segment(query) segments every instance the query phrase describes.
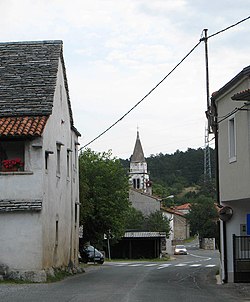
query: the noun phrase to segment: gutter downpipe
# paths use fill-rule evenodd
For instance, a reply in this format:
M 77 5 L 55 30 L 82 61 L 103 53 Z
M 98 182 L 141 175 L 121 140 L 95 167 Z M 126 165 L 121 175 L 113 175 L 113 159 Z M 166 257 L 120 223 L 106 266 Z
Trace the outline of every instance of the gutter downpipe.
M 212 107 L 214 112 L 213 113 L 214 117 L 213 130 L 215 137 L 215 153 L 216 159 L 215 157 L 216 171 L 216 189 L 217 201 L 218 205 L 221 205 L 220 196 L 219 175 L 219 154 L 218 133 L 218 116 L 217 107 L 214 99 L 212 96 L 211 101 Z M 223 270 L 224 268 L 224 274 L 223 283 L 227 283 L 228 281 L 228 276 L 227 255 L 227 241 L 226 222 L 222 220 L 222 234 L 220 233 L 220 249 L 222 252 L 221 239 L 221 235 L 222 235 L 223 241 L 223 249 L 224 265 Z

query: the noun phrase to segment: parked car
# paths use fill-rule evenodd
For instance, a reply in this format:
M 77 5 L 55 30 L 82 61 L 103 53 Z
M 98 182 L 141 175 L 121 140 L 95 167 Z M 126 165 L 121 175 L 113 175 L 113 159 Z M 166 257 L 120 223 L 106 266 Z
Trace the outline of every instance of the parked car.
M 94 246 L 88 245 L 90 246 L 86 246 L 80 247 L 79 251 L 80 255 L 80 262 L 85 262 L 83 263 L 92 262 L 96 262 L 100 264 L 103 264 L 104 262 L 104 256 L 100 251 L 93 247 Z
M 187 250 L 185 246 L 183 245 L 176 245 L 174 251 L 174 255 L 187 255 Z

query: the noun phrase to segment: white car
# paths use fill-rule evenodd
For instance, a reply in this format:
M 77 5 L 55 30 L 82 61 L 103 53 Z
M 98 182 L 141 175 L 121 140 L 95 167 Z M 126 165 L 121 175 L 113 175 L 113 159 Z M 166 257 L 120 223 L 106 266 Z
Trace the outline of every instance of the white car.
M 185 246 L 183 245 L 176 245 L 174 252 L 174 255 L 187 255 L 187 250 Z

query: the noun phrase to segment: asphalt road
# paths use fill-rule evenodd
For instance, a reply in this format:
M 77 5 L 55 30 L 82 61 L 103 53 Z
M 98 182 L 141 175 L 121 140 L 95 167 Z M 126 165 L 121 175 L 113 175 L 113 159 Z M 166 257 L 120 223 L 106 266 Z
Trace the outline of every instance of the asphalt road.
M 188 246 L 189 255 L 175 256 L 175 259 L 165 262 L 108 262 L 103 265 L 91 265 L 87 268 L 85 273 L 70 277 L 60 282 L 45 284 L 28 284 L 16 285 L 0 284 L 0 302 L 30 302 L 65 302 L 86 302 L 161 302 L 165 301 L 174 302 L 184 302 L 188 301 L 193 302 L 199 301 L 206 302 L 221 302 L 250 301 L 250 295 L 247 289 L 242 292 L 242 287 L 216 284 L 216 271 L 218 270 L 219 260 L 218 252 L 205 251 L 199 250 L 195 247 Z

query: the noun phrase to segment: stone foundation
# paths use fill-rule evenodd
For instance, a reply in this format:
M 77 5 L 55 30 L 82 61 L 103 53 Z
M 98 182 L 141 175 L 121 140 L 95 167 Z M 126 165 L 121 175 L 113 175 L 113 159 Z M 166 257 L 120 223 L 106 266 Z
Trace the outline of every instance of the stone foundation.
M 84 272 L 84 269 L 79 267 L 74 267 L 56 268 L 52 268 L 52 267 L 45 270 L 29 271 L 19 271 L 17 270 L 13 271 L 9 270 L 8 266 L 1 264 L 0 265 L 0 281 L 3 280 L 11 280 L 22 281 L 38 283 L 42 283 L 46 282 L 49 277 L 55 278 L 57 272 L 61 271 L 66 272 L 73 275 L 74 274 L 80 273 Z

